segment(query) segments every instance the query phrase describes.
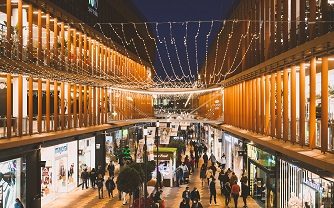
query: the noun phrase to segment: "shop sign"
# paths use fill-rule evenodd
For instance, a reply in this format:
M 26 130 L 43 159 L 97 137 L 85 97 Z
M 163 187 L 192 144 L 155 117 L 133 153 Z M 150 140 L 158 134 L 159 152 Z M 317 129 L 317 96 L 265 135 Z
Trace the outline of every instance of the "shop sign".
M 57 157 L 67 154 L 68 147 L 67 143 L 66 145 L 60 146 L 55 148 L 55 157 Z
M 98 7 L 98 0 L 88 0 L 88 11 L 90 12 L 97 17 L 98 15 L 98 11 L 97 13 Z
M 324 190 L 324 189 L 320 184 L 316 183 L 313 181 L 309 179 L 304 178 L 303 181 L 304 184 L 318 191 L 319 192 L 323 192 Z
M 159 153 L 159 160 L 170 160 L 171 156 L 169 154 L 165 153 Z M 154 159 L 156 159 L 156 154 L 154 154 Z

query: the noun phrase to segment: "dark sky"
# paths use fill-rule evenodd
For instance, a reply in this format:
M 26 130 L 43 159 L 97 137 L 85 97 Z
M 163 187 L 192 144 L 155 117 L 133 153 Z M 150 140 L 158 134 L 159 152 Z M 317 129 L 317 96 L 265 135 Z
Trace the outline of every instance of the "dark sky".
M 197 76 L 197 72 L 201 67 L 205 60 L 206 52 L 210 49 L 206 49 L 206 45 L 210 46 L 218 33 L 222 22 L 216 21 L 212 23 L 212 20 L 222 20 L 226 18 L 230 11 L 235 0 L 167 0 L 163 1 L 155 0 L 132 0 L 135 5 L 146 19 L 147 22 L 159 22 L 157 31 L 155 23 L 148 24 L 156 36 L 158 31 L 159 41 L 157 37 L 157 54 L 154 63 L 155 68 L 159 76 L 164 79 L 175 79 L 173 68 L 177 77 L 190 76 L 184 81 L 194 80 Z M 200 23 L 200 29 L 198 21 L 206 21 Z M 187 24 L 187 36 L 185 39 L 186 31 Z M 208 35 L 211 29 L 210 37 Z M 196 51 L 196 43 L 197 45 L 197 54 Z M 159 58 L 159 53 L 161 58 Z

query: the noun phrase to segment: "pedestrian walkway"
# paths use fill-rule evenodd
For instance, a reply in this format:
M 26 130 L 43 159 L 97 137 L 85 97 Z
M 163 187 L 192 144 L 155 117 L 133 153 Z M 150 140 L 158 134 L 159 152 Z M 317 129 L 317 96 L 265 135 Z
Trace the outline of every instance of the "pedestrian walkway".
M 102 199 L 98 199 L 98 193 L 97 189 L 90 188 L 83 190 L 80 187 L 71 192 L 63 194 L 54 201 L 46 205 L 45 207 L 50 208 L 66 208 L 70 207 L 85 208 L 122 208 L 129 207 L 129 205 L 122 205 L 122 201 L 119 199 L 117 190 L 114 191 L 114 197 L 109 199 L 105 187 L 103 192 L 105 197 Z M 224 197 L 220 195 L 220 187 L 219 180 L 216 180 L 217 196 L 217 204 L 216 206 L 212 200 L 213 205 L 210 206 L 209 201 L 210 194 L 208 186 L 206 182 L 202 188 L 201 181 L 199 175 L 199 168 L 197 168 L 194 173 L 190 176 L 190 180 L 189 184 L 184 184 L 179 187 L 163 187 L 163 193 L 162 198 L 165 199 L 166 204 L 166 208 L 178 208 L 180 203 L 182 200 L 182 194 L 188 185 L 191 192 L 195 186 L 199 190 L 201 198 L 201 202 L 204 208 L 209 207 L 225 207 L 225 201 Z M 249 208 L 257 208 L 260 206 L 250 197 L 248 197 L 247 204 Z M 241 197 L 239 197 L 238 204 L 238 208 L 243 208 L 243 202 Z M 153 190 L 153 187 L 148 187 L 148 191 L 150 194 Z M 228 207 L 234 207 L 233 199 Z M 200 168 L 203 162 L 202 158 L 199 163 Z M 189 154 L 188 150 L 185 154 Z

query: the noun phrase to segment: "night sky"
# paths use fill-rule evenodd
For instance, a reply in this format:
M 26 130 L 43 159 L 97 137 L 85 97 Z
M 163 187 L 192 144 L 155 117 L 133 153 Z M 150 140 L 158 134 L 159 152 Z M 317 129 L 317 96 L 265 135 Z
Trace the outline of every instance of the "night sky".
M 174 79 L 176 74 L 179 78 L 184 77 L 181 81 L 192 81 L 197 79 L 197 73 L 200 68 L 204 64 L 206 51 L 210 51 L 205 46 L 215 45 L 215 38 L 218 33 L 222 23 L 218 21 L 212 22 L 212 20 L 222 20 L 227 17 L 233 5 L 236 0 L 212 0 L 208 1 L 198 0 L 170 0 L 166 1 L 148 0 L 132 0 L 135 5 L 148 22 L 152 22 L 149 25 L 157 38 L 157 53 L 154 62 L 154 66 L 159 76 L 163 79 L 169 80 Z M 154 22 L 158 22 L 158 37 L 157 34 L 156 25 Z M 185 38 L 186 32 L 186 26 L 187 24 L 187 38 Z M 200 29 L 198 21 L 205 21 L 200 24 Z M 186 53 L 185 41 L 186 39 L 187 51 Z M 197 43 L 197 56 L 196 53 L 196 41 Z M 211 29 L 210 37 L 208 35 Z M 169 22 L 176 22 L 170 24 Z M 159 58 L 159 53 L 161 58 Z M 175 72 L 174 75 L 173 68 Z

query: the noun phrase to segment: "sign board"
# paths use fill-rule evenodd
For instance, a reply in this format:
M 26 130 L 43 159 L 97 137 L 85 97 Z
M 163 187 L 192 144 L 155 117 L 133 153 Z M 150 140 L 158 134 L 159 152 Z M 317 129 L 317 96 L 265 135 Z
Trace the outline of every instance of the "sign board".
M 57 158 L 61 157 L 65 155 L 67 155 L 68 149 L 68 145 L 66 144 L 64 145 L 62 145 L 55 148 L 55 157 Z

